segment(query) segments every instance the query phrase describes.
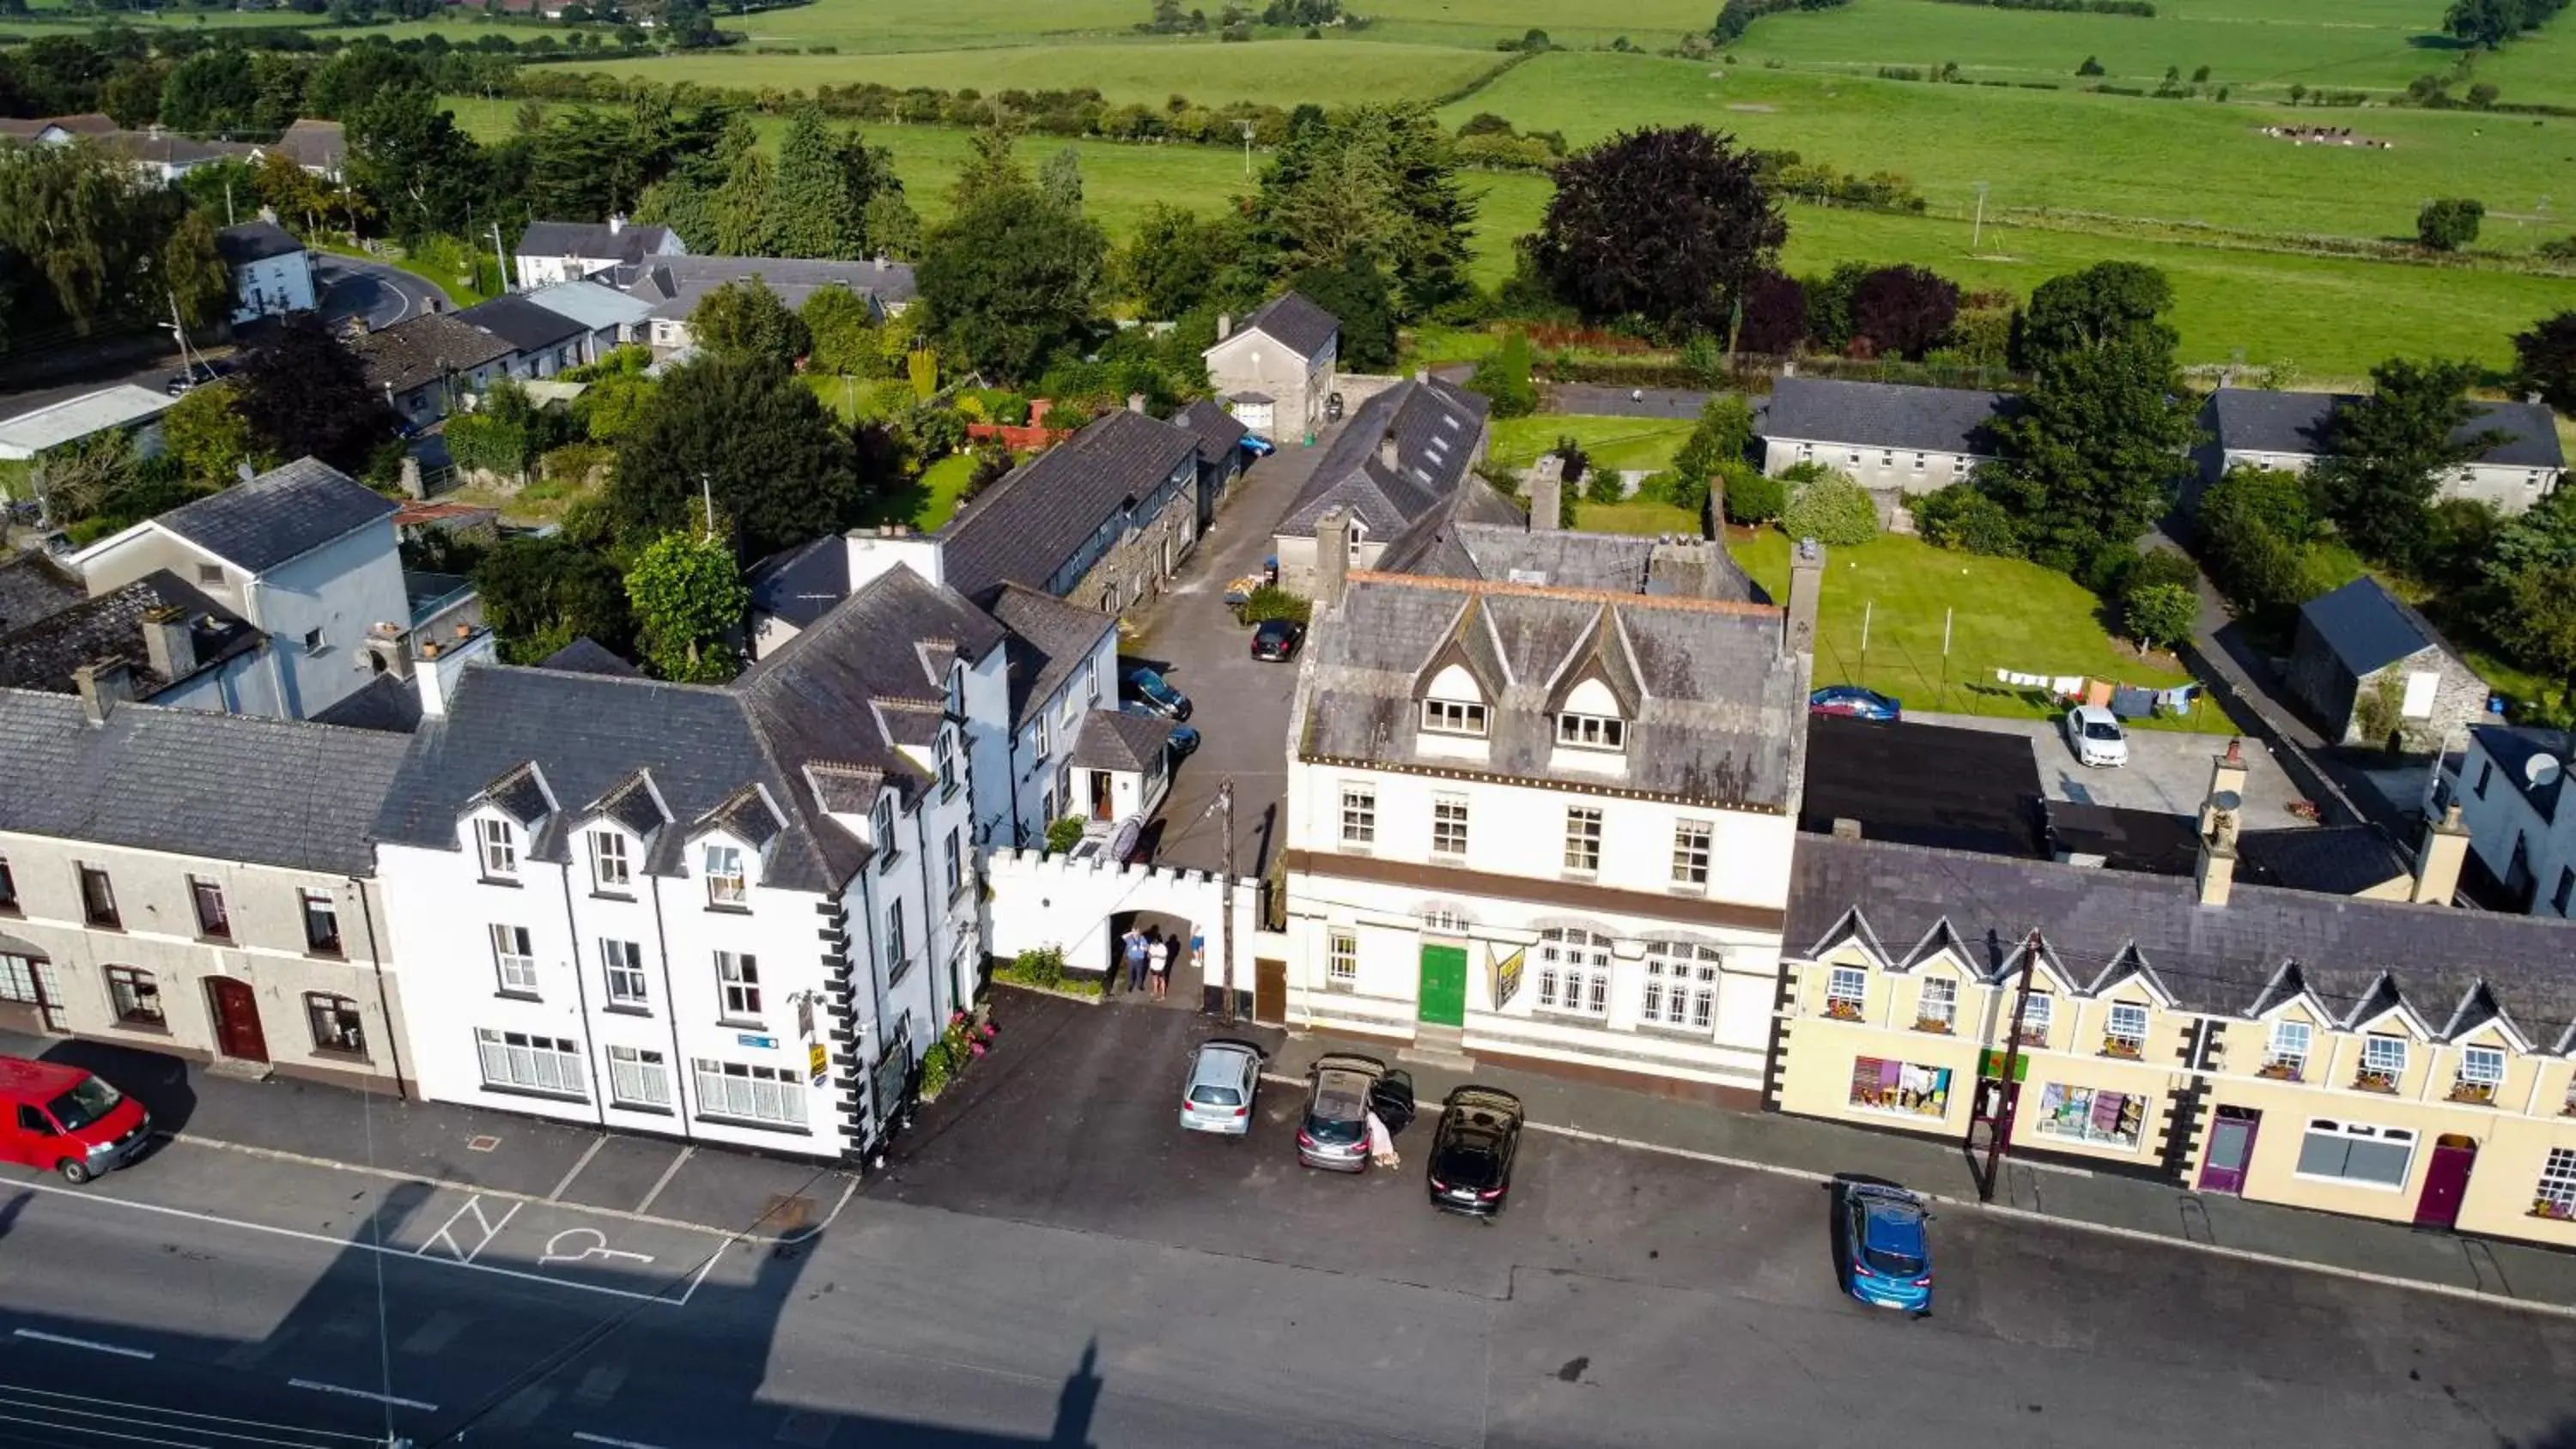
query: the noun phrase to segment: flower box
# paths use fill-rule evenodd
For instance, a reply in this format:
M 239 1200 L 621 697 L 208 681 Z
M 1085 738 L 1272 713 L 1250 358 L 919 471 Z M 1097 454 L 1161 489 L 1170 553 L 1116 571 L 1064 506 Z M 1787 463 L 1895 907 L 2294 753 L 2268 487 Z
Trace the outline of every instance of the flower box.
M 2384 1071 L 2364 1070 L 2358 1072 L 2352 1085 L 2355 1089 L 2393 1095 L 2398 1091 L 2398 1083 L 2394 1074 Z
M 2270 1080 L 2294 1082 L 2302 1079 L 2299 1064 L 2284 1062 L 2267 1062 L 2257 1070 L 2257 1075 Z
M 1858 1004 L 1840 999 L 1832 999 L 1826 1004 L 1825 1015 L 1832 1019 L 1844 1021 L 1861 1021 L 1864 1013 Z
M 2451 1102 L 2465 1104 L 2492 1104 L 2495 1090 L 2493 1084 L 2458 1082 L 2451 1089 L 2448 1098 Z
M 1918 1018 L 1914 1024 L 1913 1029 L 1919 1032 L 1946 1035 L 1953 1034 L 1954 1029 L 1952 1023 L 1946 1020 L 1931 1018 Z M 2572 1107 L 2570 1112 L 2576 1112 L 2576 1107 Z
M 2044 1029 L 2026 1029 L 2017 1034 L 2018 1044 L 2027 1047 L 2046 1049 L 2049 1045 L 2047 1033 Z
M 2105 1038 L 2100 1053 L 2105 1058 L 2133 1061 L 2140 1060 L 2142 1056 L 2141 1044 L 2118 1038 Z
M 2536 1199 L 2528 1215 L 2537 1218 L 2560 1221 L 2576 1220 L 2576 1208 L 2554 1203 L 2547 1199 Z

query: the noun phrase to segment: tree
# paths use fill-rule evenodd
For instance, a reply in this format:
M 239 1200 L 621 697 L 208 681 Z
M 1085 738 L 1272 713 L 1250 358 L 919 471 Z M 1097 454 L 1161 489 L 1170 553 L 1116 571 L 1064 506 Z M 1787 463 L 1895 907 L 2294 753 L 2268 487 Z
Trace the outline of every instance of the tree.
M 2480 200 L 2463 198 L 2443 198 L 2427 201 L 2419 213 L 2417 227 L 2419 243 L 2427 249 L 2446 252 L 2455 251 L 2473 244 L 2477 238 L 2485 208 Z
M 1558 165 L 1556 188 L 1529 254 L 1553 293 L 1593 321 L 1634 319 L 1670 336 L 1702 331 L 1727 336 L 1734 309 L 1754 279 L 1770 270 L 1788 230 L 1778 204 L 1759 182 L 1757 160 L 1729 137 L 1696 125 L 1625 132 Z
M 1395 279 L 1400 320 L 1423 318 L 1472 296 L 1469 243 L 1477 205 L 1461 186 L 1453 141 L 1426 103 L 1367 103 L 1327 115 L 1301 108 L 1251 204 L 1245 266 L 1252 274 L 1247 290 L 1259 291 L 1276 278 L 1362 259 L 1377 263 Z
M 819 372 L 853 375 L 869 372 L 877 355 L 874 320 L 867 302 L 845 287 L 822 287 L 812 293 L 797 314 L 810 337 L 810 367 Z
M 506 537 L 486 552 L 471 574 L 487 620 L 500 640 L 503 657 L 512 663 L 535 664 L 577 638 L 587 637 L 616 653 L 628 650 L 634 628 L 623 580 L 612 561 L 567 534 Z
M 1499 418 L 1524 417 L 1536 411 L 1538 400 L 1532 377 L 1532 354 L 1527 335 L 1517 328 L 1507 333 L 1495 355 L 1477 367 L 1475 386 L 1490 399 L 1492 416 Z
M 1741 352 L 1772 356 L 1786 356 L 1794 353 L 1809 333 L 1809 305 L 1805 287 L 1794 278 L 1772 270 L 1761 274 L 1748 285 L 1735 347 Z
M 921 253 L 923 234 L 922 224 L 902 190 L 886 188 L 869 198 L 864 210 L 864 230 L 872 254 L 903 260 L 917 259 Z
M 1790 491 L 1779 525 L 1793 540 L 1811 538 L 1832 546 L 1852 546 L 1875 538 L 1879 530 L 1877 508 L 1867 491 L 1847 475 L 1815 462 L 1795 464 L 1781 474 Z
M 1114 271 L 1120 289 L 1135 301 L 1140 317 L 1158 320 L 1174 319 L 1214 302 L 1220 278 L 1238 261 L 1242 247 L 1241 227 L 1225 218 L 1209 219 L 1159 201 L 1149 206 L 1126 246 L 1117 254 Z
M 2446 33 L 2467 43 L 2489 49 L 2499 48 L 2504 42 L 2515 37 L 2523 27 L 2523 6 L 2520 0 L 2453 0 L 2444 17 L 2443 28 Z
M 2190 636 L 2198 621 L 2199 597 L 2189 586 L 2158 582 L 2130 591 L 2122 601 L 2123 624 L 2130 636 L 2142 646 L 2171 648 Z
M 851 259 L 863 254 L 863 199 L 852 195 L 841 147 L 827 128 L 820 108 L 809 104 L 796 109 L 780 142 L 778 161 L 766 206 L 771 225 L 771 241 L 781 256 Z
M 159 121 L 171 129 L 196 134 L 227 133 L 247 127 L 259 97 L 249 53 L 232 45 L 197 51 L 176 63 L 163 83 Z
M 1360 373 L 1393 369 L 1397 358 L 1396 296 L 1392 280 L 1372 262 L 1360 258 L 1337 267 L 1314 268 L 1291 278 L 1290 288 L 1333 315 L 1340 323 L 1338 363 Z
M 313 313 L 305 313 L 283 320 L 268 340 L 250 353 L 239 374 L 239 408 L 262 452 L 281 461 L 311 456 L 351 474 L 362 472 L 375 449 L 395 434 L 398 421 L 380 394 L 369 386 L 358 358 Z
M 2362 556 L 2403 569 L 2421 566 L 2427 535 L 2427 511 L 2445 474 L 2501 441 L 2501 433 L 2467 429 L 2476 414 L 2465 395 L 2480 369 L 2470 362 L 2393 358 L 2373 368 L 2373 394 L 2337 408 L 2329 425 L 2328 452 L 2311 473 L 2311 484 L 2326 513 Z
M 675 370 L 663 379 L 655 407 L 621 446 L 606 500 L 609 523 L 619 538 L 635 545 L 679 529 L 702 526 L 702 497 L 710 495 L 719 514 L 733 521 L 742 555 L 755 558 L 855 523 L 861 496 L 850 439 L 810 391 L 779 366 L 708 355 Z
M 775 217 L 769 211 L 776 188 L 773 169 L 767 157 L 756 148 L 742 150 L 733 158 L 728 174 L 709 199 L 708 219 L 719 255 L 758 256 L 774 254 Z
M 1872 274 L 1874 269 L 1864 262 L 1848 261 L 1837 263 L 1826 275 L 1809 279 L 1803 285 L 1807 326 L 1806 340 L 1823 352 L 1841 356 L 1857 334 L 1852 304 L 1860 283 Z
M 307 230 L 318 230 L 321 218 L 331 205 L 326 184 L 282 152 L 272 151 L 264 155 L 252 178 L 252 192 L 259 204 L 274 210 L 283 221 L 302 222 Z
M 1960 295 L 1957 285 L 1924 268 L 1900 264 L 1872 272 L 1853 290 L 1851 302 L 1854 334 L 1868 338 L 1879 355 L 1895 354 L 1918 361 L 1945 336 L 1957 314 Z
M 129 164 L 85 140 L 68 145 L 12 149 L 0 166 L 0 286 L 19 279 L 30 293 L 38 287 L 56 311 L 85 336 L 104 315 L 165 316 L 169 304 L 157 274 L 167 259 L 160 254 L 179 217 L 179 198 L 164 189 L 135 187 Z
M 427 87 L 405 84 L 378 91 L 349 118 L 346 170 L 351 186 L 365 194 L 397 234 L 409 240 L 434 232 L 459 232 L 482 184 L 482 155 L 476 143 L 456 127 L 452 116 Z
M 952 213 L 962 213 L 980 203 L 1003 196 L 1026 198 L 1034 194 L 1037 185 L 1016 154 L 1016 132 L 1003 124 L 991 124 L 974 131 L 968 138 L 969 149 L 951 186 L 950 201 Z
M 204 211 L 192 209 L 181 215 L 160 249 L 159 280 L 171 304 L 176 307 L 184 324 L 192 328 L 210 328 L 227 316 L 234 296 L 232 273 L 217 251 L 215 226 Z
M 230 380 L 202 384 L 188 391 L 160 417 L 165 453 L 176 462 L 186 479 L 225 485 L 235 480 L 239 465 L 266 466 L 266 460 L 258 457 L 251 430 L 238 405 L 238 386 Z
M 1081 214 L 1083 199 L 1083 182 L 1078 148 L 1068 145 L 1051 156 L 1041 165 L 1038 175 L 1039 192 L 1047 205 L 1074 215 Z
M 736 359 L 765 361 L 785 369 L 810 352 L 813 340 L 807 324 L 756 274 L 717 286 L 702 297 L 690 318 L 690 336 L 698 347 L 711 355 Z
M 1736 393 L 1718 393 L 1704 405 L 1697 425 L 1675 454 L 1671 470 L 1670 501 L 1695 513 L 1702 511 L 1719 479 L 1733 479 L 1730 470 L 1745 466 L 1753 429 L 1751 407 Z M 1749 510 L 1765 492 L 1758 484 L 1742 489 L 1729 488 L 1730 508 L 1740 505 Z M 1765 517 L 1776 517 L 1785 505 L 1785 490 L 1779 502 L 1770 502 Z M 1756 521 L 1747 514 L 1729 513 L 1740 522 Z
M 1011 383 L 1035 378 L 1057 352 L 1085 341 L 1094 330 L 1109 244 L 1097 224 L 1053 207 L 1028 204 L 1030 192 L 987 188 L 931 235 L 915 277 L 933 331 L 964 354 L 970 364 Z
M 624 578 L 644 662 L 659 677 L 679 682 L 710 683 L 729 679 L 741 666 L 730 639 L 742 626 L 750 598 L 730 549 L 712 537 L 675 531 L 657 538 L 643 549 Z
M 2079 272 L 2050 279 L 2035 290 L 2024 316 L 2016 348 L 2019 367 L 2036 372 L 2049 357 L 2125 343 L 2154 345 L 2163 315 L 2173 303 L 2170 283 L 2158 269 L 2138 263 L 2104 262 Z
M 2535 393 L 2560 414 L 2576 414 L 2576 310 L 2569 310 L 2543 320 L 2513 338 L 2517 361 L 2517 376 L 2520 386 Z

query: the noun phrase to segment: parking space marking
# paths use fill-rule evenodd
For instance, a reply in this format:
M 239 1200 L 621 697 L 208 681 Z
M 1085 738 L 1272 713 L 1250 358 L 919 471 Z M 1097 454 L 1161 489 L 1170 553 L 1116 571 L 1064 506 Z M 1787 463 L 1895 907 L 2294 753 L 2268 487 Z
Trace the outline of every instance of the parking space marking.
M 136 1359 L 151 1360 L 158 1356 L 153 1352 L 21 1327 L 15 1330 L 16 1337 Z
M 610 1140 L 606 1133 L 598 1135 L 570 1169 L 547 1195 L 544 1200 L 551 1203 L 560 1201 L 563 1194 Z
M 541 1266 L 562 1263 L 574 1263 L 592 1259 L 623 1261 L 644 1265 L 651 1265 L 656 1259 L 650 1254 L 608 1249 L 606 1235 L 596 1228 L 575 1227 L 558 1232 L 549 1239 L 539 1261 Z M 566 1243 L 576 1244 L 578 1251 L 563 1251 Z
M 639 1215 L 648 1213 L 652 1204 L 694 1153 L 694 1144 L 684 1146 L 657 1180 L 634 1211 Z
M 660 1447 L 633 1440 L 598 1435 L 583 1431 L 574 1431 L 571 1436 L 577 1442 L 603 1446 L 607 1449 L 658 1449 Z
M 461 1264 L 472 1265 L 475 1258 L 499 1233 L 524 1204 L 512 1202 L 497 1223 L 490 1221 L 483 1211 L 480 1194 L 470 1197 L 430 1238 L 414 1251 L 416 1255 L 425 1255 L 443 1242 L 451 1256 Z M 471 1213 L 481 1234 L 470 1250 L 462 1248 L 453 1232 L 458 1220 Z
M 289 1387 L 339 1396 L 361 1399 L 424 1412 L 437 1412 L 438 1405 L 394 1395 L 304 1379 L 289 1379 Z

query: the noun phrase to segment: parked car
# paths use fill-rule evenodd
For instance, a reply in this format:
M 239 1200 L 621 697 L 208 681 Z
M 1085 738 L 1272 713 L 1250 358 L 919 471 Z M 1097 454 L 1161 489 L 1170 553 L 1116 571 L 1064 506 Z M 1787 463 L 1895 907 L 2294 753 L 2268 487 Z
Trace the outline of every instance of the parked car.
M 149 1140 L 151 1120 L 141 1104 L 85 1069 L 64 1064 L 0 1056 L 0 1159 L 56 1173 L 76 1186 L 131 1162 Z
M 1264 621 L 1256 627 L 1251 640 L 1250 653 L 1254 660 L 1285 662 L 1293 659 L 1301 645 L 1307 626 L 1292 619 L 1275 618 Z
M 2081 765 L 2091 767 L 2121 767 L 2128 762 L 2129 753 L 2124 728 L 2109 710 L 2098 706 L 2084 705 L 2070 710 L 2064 718 L 2064 728 L 2069 745 Z
M 1256 459 L 1266 457 L 1275 452 L 1275 444 L 1260 435 L 1247 433 L 1240 443 L 1241 447 Z
M 1262 1064 L 1262 1053 L 1247 1043 L 1213 1039 L 1200 1045 L 1193 1054 L 1178 1119 L 1182 1129 L 1241 1138 L 1248 1133 Z
M 1855 685 L 1846 684 L 1820 688 L 1811 693 L 1809 706 L 1811 714 L 1838 715 L 1870 720 L 1893 722 L 1901 719 L 1901 700 Z
M 1410 1123 L 1414 1106 L 1410 1074 L 1389 1070 L 1382 1060 L 1354 1053 L 1326 1053 L 1309 1068 L 1309 1100 L 1297 1134 L 1298 1159 L 1305 1166 L 1350 1173 L 1364 1172 L 1371 1158 L 1368 1116 L 1374 1111 L 1392 1135 Z
M 1930 1218 L 1921 1198 L 1899 1187 L 1867 1183 L 1847 1183 L 1838 1190 L 1847 1292 L 1864 1304 L 1926 1314 L 1931 1310 L 1933 1278 L 1926 1226 Z
M 1170 728 L 1166 746 L 1173 759 L 1185 758 L 1196 751 L 1201 744 L 1201 733 L 1193 726 L 1175 723 Z M 1121 712 L 1144 717 L 1165 718 L 1162 713 L 1139 700 L 1127 700 L 1120 703 Z
M 197 386 L 215 381 L 232 374 L 237 368 L 237 364 L 229 359 L 213 359 L 193 363 L 167 379 L 164 386 L 165 395 L 179 398 Z
M 1344 415 L 1345 406 L 1343 396 L 1337 391 L 1328 394 L 1325 404 L 1325 419 L 1329 424 L 1341 421 Z
M 1186 721 L 1192 713 L 1192 705 L 1187 696 L 1172 686 L 1155 670 L 1140 667 L 1130 672 L 1125 679 L 1128 696 L 1168 719 Z
M 1483 1217 L 1498 1215 L 1506 1205 L 1513 1165 L 1526 1113 L 1518 1097 L 1495 1088 L 1465 1085 L 1449 1093 L 1431 1148 L 1426 1180 L 1430 1203 L 1443 1211 Z

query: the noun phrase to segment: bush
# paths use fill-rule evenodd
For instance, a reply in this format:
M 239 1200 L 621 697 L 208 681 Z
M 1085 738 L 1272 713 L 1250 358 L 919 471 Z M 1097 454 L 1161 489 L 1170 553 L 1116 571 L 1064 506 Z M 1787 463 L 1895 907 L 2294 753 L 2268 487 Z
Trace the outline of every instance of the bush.
M 1589 474 L 1589 483 L 1582 490 L 1582 497 L 1593 504 L 1617 504 L 1625 500 L 1624 480 L 1620 471 L 1613 469 L 1592 469 Z
M 2143 645 L 2171 647 L 2188 638 L 2198 619 L 2199 598 L 2191 587 L 2170 583 L 2155 583 L 2132 589 L 2123 600 L 2123 622 L 2130 636 Z
M 1238 611 L 1238 619 L 1245 625 L 1255 625 L 1273 619 L 1287 619 L 1302 623 L 1310 622 L 1313 601 L 1275 585 L 1264 585 L 1255 589 Z
M 1581 483 L 1590 469 L 1589 454 L 1581 445 L 1578 439 L 1571 435 L 1559 435 L 1556 444 L 1549 454 L 1562 462 L 1562 479 L 1569 485 Z
M 2419 242 L 2428 249 L 2439 251 L 2455 251 L 2475 243 L 2484 211 L 2483 203 L 2475 199 L 2461 198 L 2439 198 L 2426 203 L 2420 212 L 2417 225 Z
M 2075 72 L 2078 76 L 2097 77 L 2106 74 L 2105 69 L 2095 56 L 2088 55 Z
M 1494 357 L 1478 366 L 1473 385 L 1491 400 L 1491 415 L 1496 418 L 1524 417 L 1537 411 L 1537 392 L 1531 375 L 1533 363 L 1531 347 L 1526 334 L 1516 329 L 1508 333 Z
M 1680 354 L 1681 363 L 1695 375 L 1703 386 L 1714 388 L 1723 386 L 1728 379 L 1727 359 L 1722 346 L 1715 337 L 1702 333 L 1692 335 L 1685 343 Z
M 2175 550 L 2158 548 L 2138 556 L 2127 566 L 2120 580 L 2120 590 L 2124 596 L 2145 588 L 2170 585 L 2196 590 L 2199 572 L 2191 560 Z
M 1783 515 L 1788 501 L 1788 487 L 1782 480 L 1766 475 L 1748 463 L 1735 462 L 1722 466 L 1719 471 L 1723 484 L 1723 509 L 1727 519 L 1740 525 L 1753 526 L 1775 521 Z
M 2022 551 L 2014 518 L 1996 499 L 1970 483 L 1953 484 L 1912 500 L 1909 506 L 1918 531 L 1926 542 L 1943 549 L 2000 557 L 2015 557 Z
M 1050 854 L 1058 854 L 1070 851 L 1081 840 L 1086 823 L 1079 816 L 1067 816 L 1053 822 L 1046 828 L 1045 847 Z
M 1879 534 L 1877 509 L 1869 494 L 1850 476 L 1812 462 L 1796 465 L 1783 476 L 1791 492 L 1781 516 L 1781 528 L 1793 539 L 1813 538 L 1830 546 L 1848 546 L 1869 541 Z

